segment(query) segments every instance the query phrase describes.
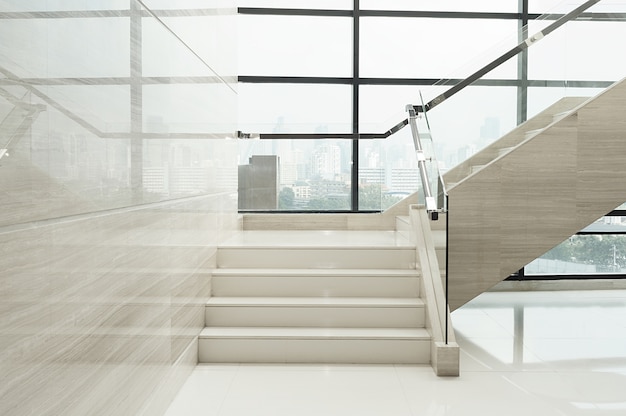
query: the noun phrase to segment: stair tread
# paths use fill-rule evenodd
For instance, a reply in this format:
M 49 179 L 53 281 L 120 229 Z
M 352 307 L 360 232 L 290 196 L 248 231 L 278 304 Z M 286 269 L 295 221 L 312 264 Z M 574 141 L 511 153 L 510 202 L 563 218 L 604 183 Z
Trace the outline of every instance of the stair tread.
M 352 328 L 298 327 L 205 327 L 200 334 L 200 338 L 286 338 L 309 339 L 401 339 L 409 340 L 426 339 L 432 338 L 426 328 Z
M 419 277 L 420 273 L 418 269 L 352 269 L 322 268 L 314 269 L 308 268 L 304 269 L 282 268 L 232 268 L 218 268 L 213 270 L 212 276 L 244 275 L 265 276 L 277 277 L 291 275 L 315 276 L 360 277 Z
M 301 230 L 295 231 L 283 230 L 274 231 L 266 230 L 258 230 L 248 231 L 244 230 L 237 233 L 227 240 L 219 244 L 219 249 L 258 248 L 304 249 L 308 248 L 323 249 L 406 249 L 415 246 L 395 231 L 373 231 L 351 230 L 334 231 L 328 230 Z
M 302 307 L 316 306 L 319 307 L 423 307 L 424 303 L 422 299 L 418 298 L 382 298 L 360 297 L 212 297 L 207 301 L 207 306 L 279 306 Z

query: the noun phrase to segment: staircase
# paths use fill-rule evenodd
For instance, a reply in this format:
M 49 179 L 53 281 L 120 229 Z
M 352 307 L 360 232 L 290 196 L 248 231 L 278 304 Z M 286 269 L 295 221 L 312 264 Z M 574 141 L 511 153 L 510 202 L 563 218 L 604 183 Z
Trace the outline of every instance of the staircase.
M 199 337 L 199 361 L 205 363 L 225 362 L 250 363 L 352 363 L 429 364 L 431 337 L 425 326 L 425 308 L 419 292 L 420 271 L 416 269 L 415 245 L 394 231 L 285 231 L 254 230 L 242 232 L 218 248 L 217 267 L 212 276 L 212 295 L 206 306 L 206 327 Z
M 571 98 L 564 99 L 514 130 L 487 148 L 445 174 L 444 179 L 448 186 L 448 243 L 450 294 L 450 309 L 454 310 L 507 277 L 626 201 L 626 171 L 624 159 L 626 152 L 626 82 L 620 81 L 591 99 Z

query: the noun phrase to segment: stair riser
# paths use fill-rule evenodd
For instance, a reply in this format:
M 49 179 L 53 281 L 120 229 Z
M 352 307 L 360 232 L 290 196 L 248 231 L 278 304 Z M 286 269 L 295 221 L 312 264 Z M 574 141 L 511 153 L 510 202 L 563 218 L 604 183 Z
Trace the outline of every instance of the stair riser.
M 428 364 L 430 360 L 430 340 L 346 339 L 317 340 L 305 339 L 230 339 L 200 338 L 199 343 L 199 363 L 322 363 L 361 364 Z
M 325 269 L 336 268 L 407 269 L 411 269 L 416 267 L 415 250 L 411 248 L 401 249 L 345 249 L 337 248 L 325 249 L 287 248 L 219 248 L 217 256 L 217 268 L 318 268 Z
M 229 277 L 212 277 L 212 295 L 222 297 L 252 296 L 287 297 L 419 297 L 419 277 L 375 277 L 371 278 L 361 277 L 356 278 L 342 277 L 254 277 L 247 276 L 243 277 L 229 276 Z
M 420 307 L 279 307 L 265 306 L 261 307 L 213 306 L 207 306 L 205 316 L 206 326 L 221 327 L 330 327 L 338 328 L 351 327 L 407 328 L 424 327 L 424 308 Z
M 410 221 L 409 223 L 408 218 L 403 218 L 397 217 L 395 222 L 396 226 L 396 232 L 408 241 L 415 243 L 413 237 Z

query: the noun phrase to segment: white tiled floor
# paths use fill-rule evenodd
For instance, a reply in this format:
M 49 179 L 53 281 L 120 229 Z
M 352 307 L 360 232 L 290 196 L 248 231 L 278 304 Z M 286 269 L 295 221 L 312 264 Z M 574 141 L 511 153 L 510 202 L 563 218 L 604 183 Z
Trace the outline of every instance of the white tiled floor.
M 600 291 L 504 292 L 485 293 L 452 314 L 458 341 L 462 348 L 461 376 L 457 378 L 437 378 L 430 367 L 379 365 L 198 365 L 167 412 L 167 416 L 233 416 L 376 415 L 411 416 L 424 415 L 447 416 L 500 415 L 515 416 L 626 415 L 626 290 Z

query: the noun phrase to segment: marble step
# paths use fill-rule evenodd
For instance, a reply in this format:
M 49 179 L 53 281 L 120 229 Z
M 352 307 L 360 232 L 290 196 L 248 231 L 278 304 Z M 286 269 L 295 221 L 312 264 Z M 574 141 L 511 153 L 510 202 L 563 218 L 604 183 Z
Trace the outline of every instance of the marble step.
M 418 298 L 334 298 L 324 297 L 316 298 L 308 297 L 302 298 L 280 297 L 275 298 L 241 297 L 211 297 L 205 306 L 205 326 L 210 327 L 322 327 L 330 328 L 341 327 L 356 328 L 360 327 L 415 328 L 424 327 L 424 302 Z
M 478 172 L 483 169 L 485 165 L 474 165 L 476 166 L 471 166 L 470 171 L 471 169 L 471 174 Z
M 395 220 L 396 232 L 404 238 L 411 242 L 413 244 L 416 242 L 412 240 L 413 238 L 410 220 L 410 218 L 407 214 L 407 216 L 396 216 Z
M 227 268 L 229 269 L 214 269 L 211 280 L 211 292 L 214 297 L 229 297 L 246 296 L 257 297 L 264 296 L 277 297 L 281 296 L 292 297 L 419 297 L 420 274 L 418 270 L 412 269 L 253 269 Z
M 505 148 L 498 149 L 498 157 L 502 156 L 510 152 L 515 148 L 513 147 L 503 147 Z
M 211 327 L 203 329 L 199 337 L 199 363 L 324 363 L 395 364 L 426 364 L 430 362 L 431 337 L 425 328 L 301 328 L 279 327 L 274 328 L 246 327 Z
M 544 128 L 538 128 L 540 129 L 535 129 L 527 131 L 524 134 L 524 138 L 527 139 L 528 139 L 537 135 L 543 131 L 544 131 Z
M 411 269 L 416 267 L 416 255 L 414 246 L 369 246 L 365 247 L 351 246 L 328 246 L 324 247 L 306 246 L 249 247 L 245 246 L 233 246 L 229 247 L 219 247 L 217 254 L 217 268 L 325 268 L 329 269 L 344 268 L 376 268 L 399 269 Z

